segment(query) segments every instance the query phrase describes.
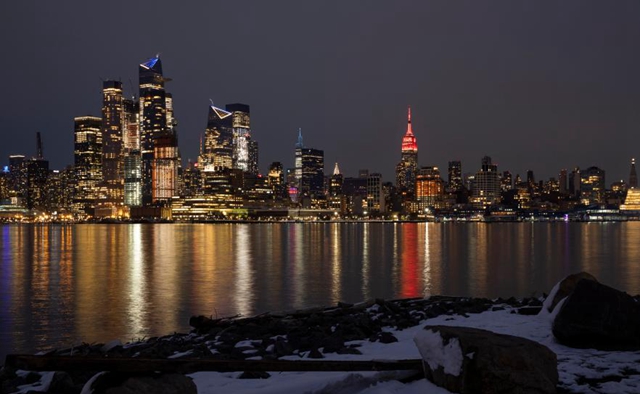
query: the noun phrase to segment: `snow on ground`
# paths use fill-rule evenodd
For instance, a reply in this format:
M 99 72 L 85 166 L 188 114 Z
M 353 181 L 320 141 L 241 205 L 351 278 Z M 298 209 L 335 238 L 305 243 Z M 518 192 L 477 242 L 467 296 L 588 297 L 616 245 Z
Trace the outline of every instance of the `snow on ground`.
M 443 325 L 481 328 L 498 333 L 519 336 L 533 340 L 548 347 L 557 354 L 560 386 L 571 392 L 582 393 L 640 393 L 640 351 L 630 352 L 608 352 L 589 349 L 574 349 L 556 343 L 551 331 L 551 322 L 554 316 L 543 310 L 538 316 L 527 316 L 513 313 L 511 307 L 505 306 L 505 310 L 490 311 L 479 314 L 470 314 L 466 317 L 445 315 L 423 321 L 420 325 L 400 331 L 389 330 L 399 341 L 395 343 L 383 344 L 379 342 L 359 341 L 350 342 L 360 344 L 361 355 L 326 354 L 324 360 L 388 360 L 421 358 L 412 338 L 426 325 Z M 267 379 L 236 379 L 241 373 L 200 372 L 191 375 L 200 393 L 229 392 L 244 394 L 255 393 L 318 393 L 403 394 L 441 394 L 449 392 L 432 384 L 424 379 L 405 384 L 398 381 L 405 374 L 390 372 L 270 372 L 271 377 Z M 286 359 L 297 360 L 301 356 L 290 356 Z

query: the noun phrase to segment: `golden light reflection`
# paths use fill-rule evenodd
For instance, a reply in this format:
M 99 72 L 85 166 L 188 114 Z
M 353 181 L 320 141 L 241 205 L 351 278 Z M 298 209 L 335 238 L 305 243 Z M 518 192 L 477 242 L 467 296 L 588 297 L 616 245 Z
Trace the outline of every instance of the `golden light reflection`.
M 161 323 L 161 331 L 169 332 L 176 327 L 180 326 L 182 322 L 178 320 L 178 315 L 176 312 L 182 305 L 184 295 L 181 290 L 180 272 L 184 269 L 179 265 L 182 263 L 182 255 L 179 254 L 176 247 L 182 240 L 175 238 L 179 233 L 173 228 L 171 224 L 154 224 L 152 228 L 153 232 L 152 258 L 152 282 L 150 286 L 153 299 L 151 300 L 155 306 L 154 313 L 158 316 L 154 316 L 154 320 Z
M 249 224 L 237 224 L 235 230 L 234 245 L 235 253 L 236 273 L 234 302 L 235 308 L 241 315 L 245 316 L 249 315 L 252 310 L 252 306 L 254 299 L 253 287 L 254 277 L 254 273 L 252 269 L 251 240 Z
M 141 224 L 132 224 L 128 229 L 128 267 L 129 274 L 128 299 L 128 305 L 127 309 L 130 323 L 130 331 L 141 337 L 148 331 L 148 327 L 147 312 L 145 298 L 147 283 L 144 266 L 143 250 L 142 231 Z
M 371 248 L 369 239 L 370 235 L 369 232 L 370 228 L 370 224 L 367 222 L 361 225 L 363 226 L 363 234 L 362 238 L 363 242 L 362 259 L 362 289 L 363 299 L 367 300 L 371 298 L 371 293 L 369 285 L 370 277 L 370 248 Z
M 341 231 L 342 225 L 338 223 L 333 223 L 330 225 L 331 237 L 331 269 L 332 282 L 331 295 L 333 303 L 336 303 L 342 300 L 342 259 L 341 236 Z
M 424 246 L 423 273 L 423 293 L 425 297 L 433 296 L 432 292 L 431 269 L 432 259 L 431 255 L 430 230 L 433 224 L 431 223 L 427 223 L 423 225 L 424 229 Z

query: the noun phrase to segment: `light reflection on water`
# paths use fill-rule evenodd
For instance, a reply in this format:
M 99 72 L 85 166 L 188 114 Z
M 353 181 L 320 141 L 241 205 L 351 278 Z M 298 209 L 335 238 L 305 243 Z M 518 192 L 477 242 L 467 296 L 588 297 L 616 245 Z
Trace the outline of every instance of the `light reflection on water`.
M 548 291 L 557 280 L 570 273 L 582 270 L 590 271 L 602 282 L 635 294 L 640 292 L 640 222 L 593 224 L 579 223 L 441 224 L 427 223 L 206 224 L 110 225 L 2 225 L 0 229 L 0 358 L 10 352 L 30 352 L 54 346 L 65 347 L 82 342 L 101 342 L 113 339 L 129 340 L 187 330 L 189 317 L 194 314 L 218 316 L 249 315 L 262 312 L 334 304 L 339 301 L 354 302 L 370 298 L 395 298 L 442 294 L 490 297 L 528 296 Z

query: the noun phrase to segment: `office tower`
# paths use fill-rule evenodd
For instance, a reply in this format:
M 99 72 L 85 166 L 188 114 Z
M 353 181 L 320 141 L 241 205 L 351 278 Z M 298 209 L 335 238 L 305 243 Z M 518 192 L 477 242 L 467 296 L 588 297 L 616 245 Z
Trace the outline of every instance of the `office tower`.
M 569 175 L 569 194 L 574 197 L 578 197 L 580 196 L 581 182 L 581 178 L 580 171 L 579 167 L 575 167 Z
M 163 74 L 161 60 L 157 56 L 139 65 L 139 88 L 140 116 L 141 156 L 142 190 L 142 201 L 143 205 L 149 204 L 153 201 L 152 190 L 152 168 L 154 160 L 154 148 L 155 140 L 167 131 L 168 126 L 167 121 L 167 98 L 164 85 L 165 81 Z
M 462 178 L 462 174 L 461 161 L 449 161 L 448 166 L 448 186 L 450 191 L 455 192 L 461 191 L 463 187 Z
M 95 201 L 98 197 L 98 186 L 102 181 L 102 148 L 103 142 L 101 129 L 102 127 L 102 121 L 100 117 L 86 116 L 74 118 L 74 155 L 75 175 L 76 181 L 74 202 L 78 208 L 86 211 L 95 206 Z
M 251 138 L 249 138 L 248 141 L 249 158 L 248 167 L 248 172 L 255 175 L 259 174 L 259 157 L 258 142 Z
M 343 211 L 343 206 L 342 202 L 343 198 L 343 186 L 344 178 L 340 171 L 337 161 L 335 164 L 333 173 L 329 180 L 329 188 L 328 192 L 329 198 L 329 204 L 330 208 L 336 210 Z
M 287 192 L 287 184 L 285 178 L 285 172 L 282 163 L 278 162 L 271 163 L 267 177 L 269 187 L 273 190 L 275 197 L 279 200 L 285 199 L 288 197 Z
M 45 208 L 46 202 L 46 186 L 49 173 L 49 162 L 43 158 L 43 147 L 40 132 L 36 132 L 36 156 L 24 162 L 23 166 L 26 166 L 26 206 L 28 209 L 32 209 L 36 208 L 41 209 Z
M 168 203 L 174 195 L 177 195 L 178 186 L 179 156 L 177 138 L 174 132 L 166 132 L 156 138 L 154 144 L 154 155 L 152 167 L 152 203 Z
M 139 125 L 140 111 L 140 106 L 138 101 L 131 99 L 124 99 L 123 103 L 124 113 L 123 158 L 124 182 L 124 204 L 131 207 L 142 206 L 142 162 L 140 146 L 140 129 Z
M 476 173 L 473 183 L 473 191 L 472 200 L 475 206 L 479 208 L 483 208 L 498 203 L 500 196 L 500 186 L 498 174 L 497 165 L 493 164 L 490 156 L 485 156 L 482 160 L 481 170 Z
M 420 167 L 416 176 L 416 198 L 418 205 L 418 209 L 419 213 L 424 213 L 426 209 L 435 208 L 442 208 L 443 197 L 444 193 L 444 183 L 441 177 L 438 167 L 431 167 Z
M 293 202 L 299 202 L 300 190 L 302 178 L 302 150 L 304 147 L 303 137 L 301 132 L 301 128 L 299 128 L 297 141 L 295 145 L 294 172 L 294 183 L 289 182 L 290 186 L 290 193 Z
M 210 105 L 208 111 L 208 115 L 207 126 L 205 130 L 204 141 L 201 147 L 201 152 L 198 158 L 198 166 L 201 171 L 220 171 L 233 168 L 233 122 L 232 113 Z
M 9 189 L 9 166 L 4 166 L 0 172 L 0 205 L 6 204 L 10 196 Z
M 512 174 L 508 171 L 504 171 L 501 178 L 500 182 L 501 186 L 501 192 L 507 192 L 513 189 Z
M 418 168 L 418 148 L 416 138 L 412 130 L 411 117 L 411 110 L 409 106 L 408 111 L 408 120 L 406 132 L 402 140 L 401 151 L 401 160 L 396 167 L 396 184 L 400 192 L 407 192 L 412 193 L 415 189 L 415 180 Z
M 122 85 L 121 81 L 105 80 L 103 86 L 102 125 L 103 147 L 102 170 L 107 202 L 118 205 L 123 204 L 124 194 L 123 142 L 125 121 L 124 104 Z
M 24 155 L 9 155 L 9 167 L 8 165 L 9 174 L 8 187 L 10 196 L 16 198 L 15 203 L 21 204 L 23 199 L 26 197 L 26 186 L 27 178 L 26 174 L 25 157 Z
M 366 199 L 368 214 L 381 214 L 386 212 L 386 208 L 385 197 L 383 192 L 382 181 L 382 175 L 379 173 L 370 173 L 367 179 L 367 190 Z
M 369 170 L 367 169 L 359 169 L 358 172 L 358 177 L 361 178 L 365 178 L 365 179 L 369 177 Z
M 301 166 L 301 176 L 299 190 L 299 194 L 306 197 L 318 198 L 324 195 L 324 152 L 321 150 L 310 148 L 300 148 Z
M 233 143 L 233 168 L 239 169 L 246 172 L 250 171 L 249 145 L 249 141 L 251 137 L 250 122 L 250 109 L 249 105 L 238 103 L 225 105 L 226 111 L 232 113 Z
M 580 172 L 580 195 L 581 203 L 585 205 L 602 204 L 605 202 L 605 171 L 595 166 L 591 166 L 585 170 Z
M 633 158 L 631 162 L 631 165 L 629 179 L 629 188 L 636 188 L 638 185 L 638 180 L 635 167 L 635 159 Z
M 559 191 L 562 195 L 566 195 L 568 193 L 567 182 L 568 177 L 567 176 L 567 170 L 565 169 L 561 169 L 559 176 Z

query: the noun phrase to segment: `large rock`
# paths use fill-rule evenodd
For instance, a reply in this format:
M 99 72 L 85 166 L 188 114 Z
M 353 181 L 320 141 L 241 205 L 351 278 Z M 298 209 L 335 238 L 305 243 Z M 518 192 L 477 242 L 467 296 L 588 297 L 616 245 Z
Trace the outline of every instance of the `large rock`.
M 552 312 L 553 310 L 560 301 L 571 294 L 580 280 L 589 280 L 597 282 L 597 279 L 592 275 L 586 272 L 581 272 L 573 274 L 566 277 L 555 286 L 550 293 L 548 298 L 543 306 L 547 308 L 548 312 Z
M 450 391 L 458 393 L 555 393 L 558 381 L 557 360 L 555 353 L 539 343 L 523 338 L 499 334 L 484 330 L 464 327 L 426 326 L 414 339 L 424 361 L 425 375 L 432 382 Z
M 566 300 L 553 321 L 553 333 L 559 342 L 570 347 L 585 348 L 592 348 L 604 350 L 633 350 L 640 349 L 640 304 L 632 297 L 625 293 L 605 285 L 589 280 L 581 280 Z
M 81 393 L 104 394 L 176 394 L 180 393 L 191 394 L 197 394 L 197 388 L 191 379 L 183 375 L 177 374 L 161 374 L 133 375 L 124 373 L 108 372 L 102 372 L 91 379 L 86 384 Z

